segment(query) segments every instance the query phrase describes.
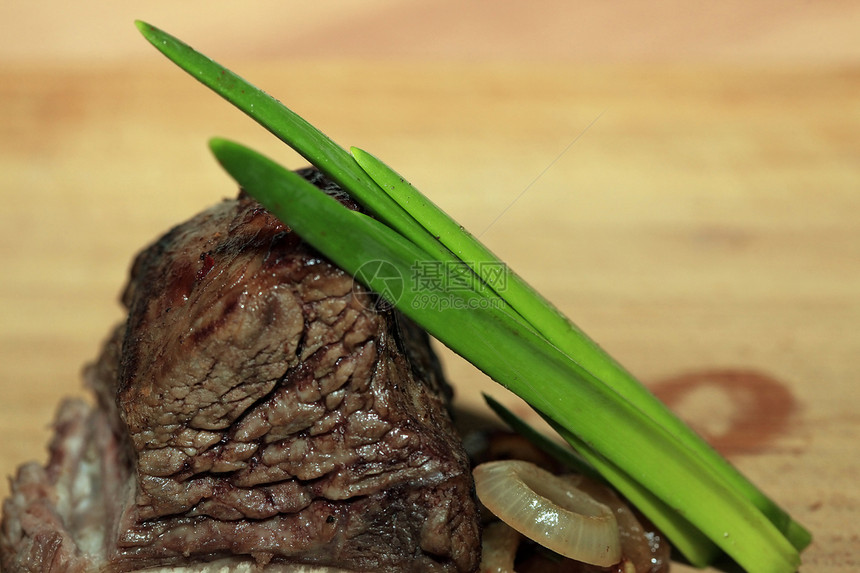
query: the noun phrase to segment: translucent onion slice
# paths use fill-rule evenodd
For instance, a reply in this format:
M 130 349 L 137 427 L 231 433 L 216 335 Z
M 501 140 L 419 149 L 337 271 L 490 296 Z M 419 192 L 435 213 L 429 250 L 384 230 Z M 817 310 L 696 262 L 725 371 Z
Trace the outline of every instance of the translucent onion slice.
M 606 567 L 618 563 L 621 559 L 619 532 L 615 516 L 609 508 L 578 489 L 569 482 L 528 462 L 517 460 L 501 460 L 478 465 L 473 472 L 478 497 L 488 509 L 511 527 L 532 540 L 563 556 L 594 565 Z
M 521 534 L 502 521 L 494 521 L 484 527 L 482 535 L 482 556 L 481 565 L 479 569 L 480 573 L 515 573 L 514 564 Z

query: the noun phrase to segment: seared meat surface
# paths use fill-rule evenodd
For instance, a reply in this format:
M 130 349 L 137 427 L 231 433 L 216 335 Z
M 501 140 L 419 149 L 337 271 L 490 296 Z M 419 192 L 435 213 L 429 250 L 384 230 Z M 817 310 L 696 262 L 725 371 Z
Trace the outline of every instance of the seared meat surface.
M 378 310 L 372 295 L 321 256 L 250 198 L 222 202 L 175 228 L 137 257 L 122 301 L 129 311 L 127 323 L 108 341 L 98 362 L 88 369 L 87 378 L 98 399 L 97 414 L 118 443 L 117 454 L 87 483 L 112 501 L 104 516 L 103 551 L 77 547 L 81 569 L 124 570 L 241 555 L 261 565 L 288 562 L 334 566 L 359 571 L 474 571 L 479 563 L 480 535 L 468 460 L 448 414 L 450 393 L 424 333 L 395 312 Z M 6 503 L 2 541 L 4 570 L 65 570 L 44 562 L 40 568 L 18 567 L 20 551 L 42 552 L 21 517 L 30 508 L 19 476 L 16 503 Z M 321 187 L 330 187 L 315 171 L 304 174 Z M 63 522 L 70 541 L 79 537 L 73 524 Z M 100 474 L 118 476 L 105 481 Z

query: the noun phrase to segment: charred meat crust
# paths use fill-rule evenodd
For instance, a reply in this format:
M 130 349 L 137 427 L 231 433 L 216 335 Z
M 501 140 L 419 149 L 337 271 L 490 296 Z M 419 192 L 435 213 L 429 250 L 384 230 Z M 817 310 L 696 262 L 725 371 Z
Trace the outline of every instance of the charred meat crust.
M 130 492 L 105 518 L 104 553 L 80 558 L 103 570 L 117 571 L 242 555 L 260 564 L 288 562 L 335 566 L 358 571 L 474 571 L 480 559 L 480 534 L 468 460 L 447 411 L 451 395 L 425 333 L 394 311 L 379 311 L 370 293 L 325 259 L 250 198 L 241 194 L 237 200 L 224 201 L 170 231 L 136 258 L 122 300 L 129 312 L 127 323 L 116 332 L 86 376 L 99 402 L 96 412 L 119 446 L 110 471 L 126 484 L 117 485 L 115 495 Z M 333 194 L 338 190 L 315 171 L 304 171 L 305 177 Z M 15 552 L 26 533 L 11 541 L 4 535 L 4 557 Z M 4 524 L 13 523 L 21 508 L 7 506 Z M 59 570 L 44 562 L 44 571 Z

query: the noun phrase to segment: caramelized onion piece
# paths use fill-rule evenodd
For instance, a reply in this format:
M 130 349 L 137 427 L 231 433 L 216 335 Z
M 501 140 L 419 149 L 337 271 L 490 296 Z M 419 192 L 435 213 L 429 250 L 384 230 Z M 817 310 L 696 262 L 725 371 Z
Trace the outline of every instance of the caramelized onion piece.
M 644 525 L 629 506 L 609 487 L 578 475 L 564 476 L 572 485 L 585 492 L 601 503 L 605 504 L 614 512 L 619 528 L 620 544 L 625 566 L 622 573 L 658 573 L 668 571 L 670 559 L 670 547 L 659 532 Z
M 563 478 L 554 475 L 528 462 L 517 460 L 505 460 L 483 463 L 473 470 L 478 498 L 489 510 L 513 528 L 534 541 L 566 557 L 598 566 L 610 566 L 621 561 L 621 554 L 618 525 L 614 514 L 608 507 L 577 488 Z
M 520 534 L 502 521 L 494 521 L 484 527 L 482 538 L 482 558 L 479 573 L 514 573 L 514 563 L 520 539 Z

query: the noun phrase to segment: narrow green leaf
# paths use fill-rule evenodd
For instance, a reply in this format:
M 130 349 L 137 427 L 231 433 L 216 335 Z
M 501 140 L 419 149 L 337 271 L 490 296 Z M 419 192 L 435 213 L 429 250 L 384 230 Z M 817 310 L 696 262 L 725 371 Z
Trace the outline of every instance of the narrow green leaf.
M 630 473 L 624 470 L 591 447 L 576 435 L 545 416 L 543 416 L 557 433 L 561 436 L 610 483 L 640 511 L 647 516 L 681 554 L 694 566 L 704 567 L 712 563 L 721 553 L 717 545 L 687 518 L 680 512 L 674 509 L 632 477 Z
M 422 294 L 406 281 L 397 307 L 433 335 L 586 444 L 613 463 L 696 526 L 751 573 L 792 573 L 800 562 L 796 551 L 762 514 L 734 490 L 726 487 L 698 457 L 688 455 L 672 434 L 595 378 L 592 374 L 508 314 L 480 306 L 485 297 L 472 291 L 446 293 L 457 302 L 446 309 L 427 309 L 420 304 Z M 251 150 L 230 142 L 214 140 L 211 147 L 219 161 L 238 183 L 318 250 L 347 271 L 355 274 L 367 261 L 385 261 L 406 274 L 428 254 L 377 221 L 348 210 L 299 177 Z M 370 279 L 370 289 L 386 288 Z
M 711 467 L 714 473 L 740 492 L 759 508 L 782 532 L 790 534 L 789 538 L 798 549 L 805 547 L 810 541 L 809 533 L 730 464 L 643 385 L 580 329 L 520 277 L 506 266 L 485 246 L 393 169 L 368 152 L 354 147 L 350 151 L 360 167 L 377 182 L 380 188 L 424 226 L 429 233 L 437 237 L 452 252 L 465 262 L 519 314 L 551 343 L 576 360 L 598 378 L 611 387 L 676 435 L 682 443 L 704 459 Z M 492 273 L 482 271 L 488 268 Z
M 530 289 L 522 280 L 515 276 L 507 266 L 464 228 L 396 172 L 373 155 L 356 147 L 352 147 L 350 151 L 358 165 L 378 184 L 381 189 L 425 228 L 428 233 L 435 237 L 451 251 L 461 261 L 471 266 L 484 282 L 506 299 L 525 300 L 535 296 L 523 297 L 520 289 Z M 536 321 L 530 321 L 534 326 Z
M 522 436 L 539 449 L 561 463 L 567 468 L 601 482 L 606 482 L 605 478 L 573 450 L 552 439 L 548 438 L 491 396 L 483 393 L 483 398 L 492 411 L 516 433 Z
M 239 109 L 300 154 L 344 189 L 369 212 L 419 245 L 435 258 L 450 261 L 455 258 L 395 202 L 379 189 L 378 185 L 361 169 L 350 154 L 315 127 L 266 93 L 173 36 L 145 22 L 137 21 L 136 25 L 144 37 L 165 56 L 193 77 Z
M 567 441 L 573 449 L 569 449 L 546 437 L 491 397 L 486 395 L 485 399 L 492 410 L 515 431 L 525 437 L 542 450 L 573 470 L 597 480 L 610 483 L 636 507 L 649 518 L 683 556 L 694 566 L 704 567 L 711 563 L 721 553 L 716 545 L 687 520 L 620 469 L 593 450 L 587 444 L 552 420 L 541 414 L 554 430 Z

